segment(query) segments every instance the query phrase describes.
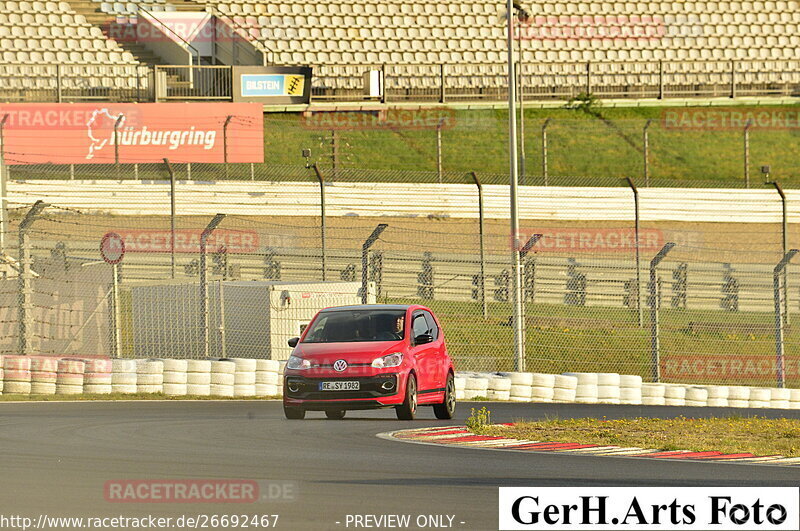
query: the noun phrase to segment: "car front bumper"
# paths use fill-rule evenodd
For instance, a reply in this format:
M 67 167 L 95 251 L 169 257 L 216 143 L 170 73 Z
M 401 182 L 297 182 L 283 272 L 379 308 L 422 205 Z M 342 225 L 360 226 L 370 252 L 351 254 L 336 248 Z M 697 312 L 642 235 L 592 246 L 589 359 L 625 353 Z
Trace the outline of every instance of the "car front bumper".
M 312 377 L 292 375 L 284 376 L 284 403 L 289 406 L 301 406 L 307 409 L 364 409 L 377 408 L 401 404 L 404 400 L 404 395 L 400 393 L 402 380 L 399 374 L 392 373 L 371 376 L 349 377 L 332 377 L 318 376 Z M 320 391 L 320 385 L 322 381 L 326 382 L 343 381 L 359 381 L 359 391 Z

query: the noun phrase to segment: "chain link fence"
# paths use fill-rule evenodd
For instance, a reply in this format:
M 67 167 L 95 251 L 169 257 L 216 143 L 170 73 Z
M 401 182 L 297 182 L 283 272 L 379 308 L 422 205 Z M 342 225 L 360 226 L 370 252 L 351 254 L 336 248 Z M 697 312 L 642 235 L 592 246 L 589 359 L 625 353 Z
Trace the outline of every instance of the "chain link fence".
M 450 352 L 460 370 L 513 370 L 512 249 L 507 220 L 484 214 L 471 219 L 432 215 L 400 216 L 390 211 L 380 217 L 352 215 L 280 215 L 266 206 L 215 217 L 182 205 L 175 215 L 119 215 L 96 208 L 73 209 L 53 203 L 14 208 L 4 244 L 3 278 L 0 282 L 0 353 L 188 357 L 249 356 L 284 360 L 290 352 L 285 340 L 300 334 L 318 308 L 367 302 L 427 304 L 441 320 Z M 525 327 L 525 370 L 540 372 L 586 371 L 637 374 L 650 381 L 768 385 L 781 381 L 790 386 L 800 385 L 800 345 L 794 321 L 800 311 L 800 271 L 790 263 L 786 269 L 775 268 L 785 258 L 782 223 L 647 221 L 657 212 L 671 206 L 663 200 L 643 203 L 637 238 L 636 219 L 561 221 L 548 215 L 521 220 L 523 240 L 531 243 L 522 255 Z M 103 261 L 100 243 L 108 232 L 118 235 L 126 248 L 118 266 Z M 365 203 L 381 201 L 375 188 L 365 185 L 358 196 Z M 793 222 L 787 226 L 787 250 L 800 247 Z M 572 208 L 592 209 L 590 199 L 574 196 Z M 724 198 L 719 203 L 731 209 L 752 208 L 754 217 L 763 207 L 744 207 Z M 139 202 L 153 201 L 145 192 L 132 192 Z M 453 190 L 444 187 L 439 200 L 448 201 Z M 106 257 L 116 249 L 106 242 Z

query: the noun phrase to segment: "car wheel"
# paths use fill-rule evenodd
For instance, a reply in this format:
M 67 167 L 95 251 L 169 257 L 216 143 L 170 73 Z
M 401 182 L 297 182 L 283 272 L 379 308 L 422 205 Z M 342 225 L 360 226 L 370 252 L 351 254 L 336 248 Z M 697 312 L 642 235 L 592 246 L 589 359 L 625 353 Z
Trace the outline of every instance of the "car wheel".
M 456 407 L 455 384 L 453 376 L 451 372 L 448 376 L 443 403 L 435 404 L 433 407 L 436 418 L 446 420 L 452 419 L 454 415 Z
M 396 407 L 396 414 L 398 419 L 403 420 L 412 420 L 415 418 L 417 407 L 417 385 L 415 376 L 410 373 L 406 385 L 406 393 L 405 400 L 402 405 Z
M 346 410 L 326 410 L 325 413 L 327 418 L 330 419 L 335 420 L 339 420 L 344 418 L 346 413 Z
M 305 415 L 305 411 L 303 408 L 295 407 L 288 406 L 284 405 L 284 413 L 286 418 L 292 420 L 300 420 L 304 419 Z

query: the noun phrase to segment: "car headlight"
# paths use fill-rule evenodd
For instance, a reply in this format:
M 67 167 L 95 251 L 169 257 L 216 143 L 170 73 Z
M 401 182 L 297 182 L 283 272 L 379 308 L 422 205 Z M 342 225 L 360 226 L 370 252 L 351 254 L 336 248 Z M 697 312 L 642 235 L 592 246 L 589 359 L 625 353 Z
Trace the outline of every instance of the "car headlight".
M 308 360 L 300 357 L 294 356 L 290 356 L 287 362 L 286 368 L 293 370 L 303 370 L 311 368 L 311 362 Z
M 374 368 L 386 368 L 397 367 L 401 365 L 403 360 L 403 353 L 399 352 L 396 352 L 379 358 L 377 358 L 373 361 L 371 365 Z

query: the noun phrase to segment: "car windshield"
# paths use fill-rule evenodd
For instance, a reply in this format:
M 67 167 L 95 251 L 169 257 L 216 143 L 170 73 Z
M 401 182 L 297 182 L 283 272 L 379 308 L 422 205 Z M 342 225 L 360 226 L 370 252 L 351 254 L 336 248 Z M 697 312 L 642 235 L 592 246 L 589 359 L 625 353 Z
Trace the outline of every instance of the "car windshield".
M 394 341 L 404 339 L 405 310 L 341 310 L 321 313 L 313 323 L 303 342 L 310 343 L 355 342 L 384 341 Z

